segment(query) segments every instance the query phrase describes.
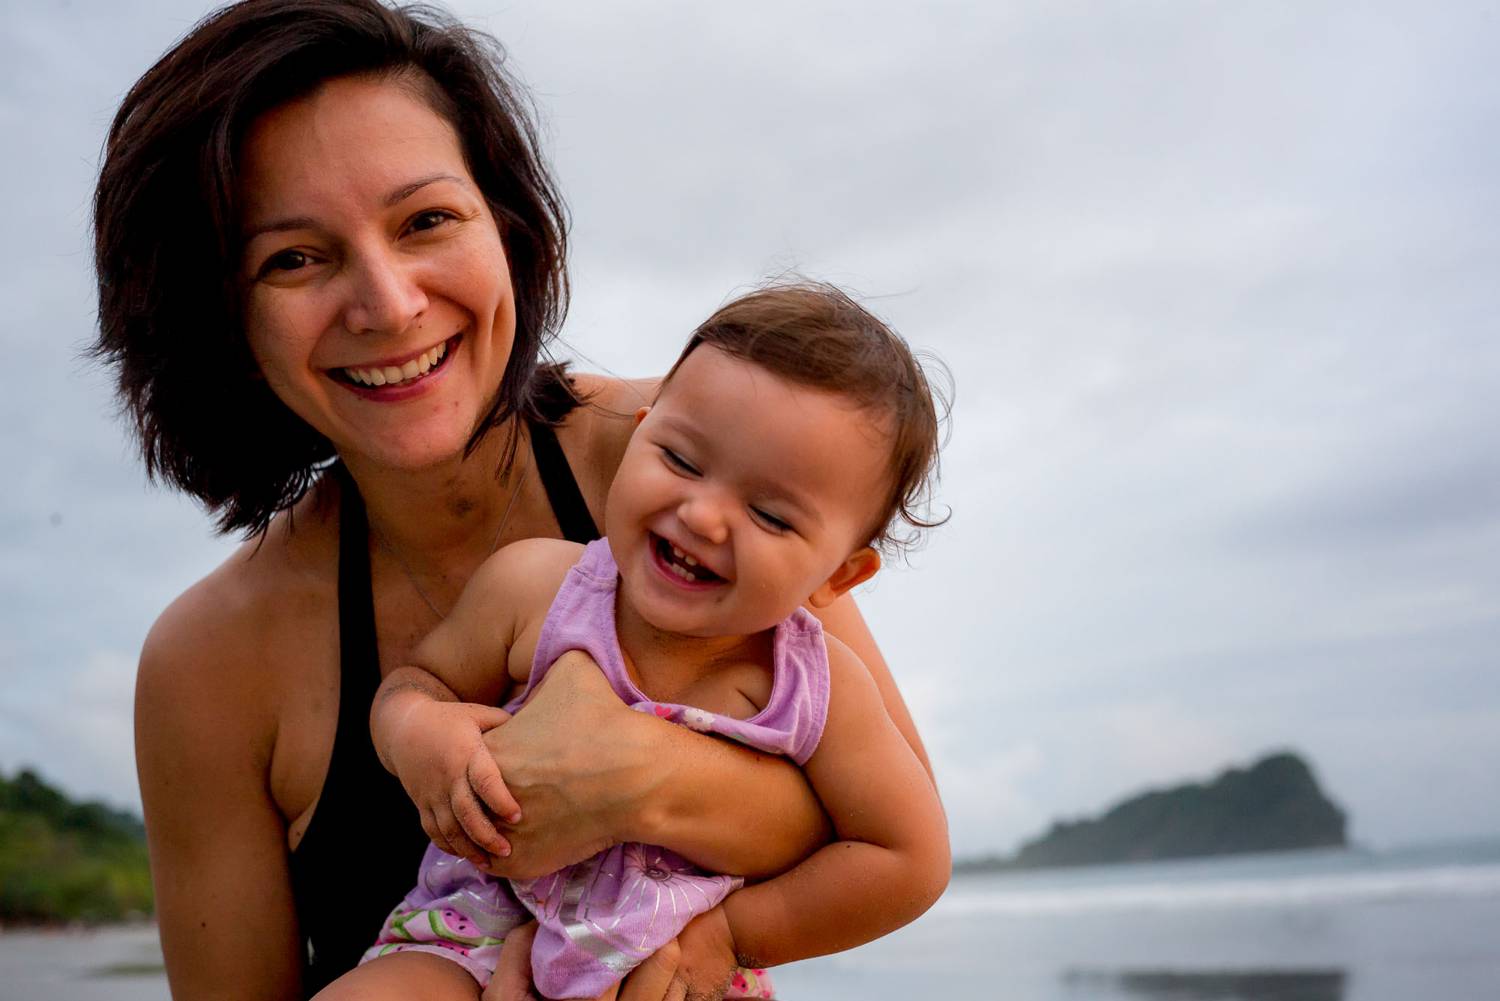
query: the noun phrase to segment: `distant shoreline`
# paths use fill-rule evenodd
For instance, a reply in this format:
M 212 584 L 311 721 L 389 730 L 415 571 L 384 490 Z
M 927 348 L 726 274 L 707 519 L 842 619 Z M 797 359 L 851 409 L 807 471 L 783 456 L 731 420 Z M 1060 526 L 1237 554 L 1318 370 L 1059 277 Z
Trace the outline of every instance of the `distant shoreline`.
M 1033 873 L 1053 873 L 1106 868 L 1164 866 L 1244 860 L 1313 857 L 1321 854 L 1363 856 L 1385 861 L 1419 860 L 1426 856 L 1443 855 L 1459 852 L 1500 862 L 1500 832 L 1400 843 L 1387 846 L 1373 845 L 1356 841 L 1343 846 L 1304 847 L 1270 851 L 1225 853 L 1180 857 L 1041 866 L 1016 865 L 1012 857 L 996 856 L 967 857 L 955 860 L 953 871 L 955 875 L 983 874 L 1001 872 L 1018 874 Z
M 1219 861 L 1227 859 L 1308 855 L 1323 853 L 1382 854 L 1378 851 L 1357 843 L 1342 845 L 1309 846 L 1246 852 L 1221 852 L 1169 857 L 1058 863 L 1042 865 L 1018 863 L 1014 857 L 989 856 L 956 860 L 952 868 L 955 875 L 1000 872 L 1024 873 L 1065 871 L 1126 866 L 1141 866 Z M 1431 843 L 1427 847 L 1442 847 L 1449 843 Z M 1481 844 L 1489 843 L 1484 838 L 1472 843 Z M 1467 840 L 1453 844 L 1470 844 Z
M 0 922 L 0 935 L 24 933 L 51 934 L 85 934 L 157 927 L 153 916 L 140 917 L 101 921 L 44 921 L 26 922 L 22 921 Z

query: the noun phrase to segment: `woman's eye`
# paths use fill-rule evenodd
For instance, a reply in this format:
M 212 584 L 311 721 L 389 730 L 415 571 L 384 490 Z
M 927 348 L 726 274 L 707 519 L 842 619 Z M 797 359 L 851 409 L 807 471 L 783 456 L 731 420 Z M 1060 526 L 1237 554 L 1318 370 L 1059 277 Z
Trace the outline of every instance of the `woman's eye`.
M 312 259 L 302 251 L 289 249 L 280 252 L 268 258 L 262 265 L 258 273 L 262 277 L 278 272 L 289 272 L 298 270 L 310 264 Z
M 757 507 L 751 507 L 752 516 L 768 529 L 779 534 L 793 531 L 793 526 L 765 510 Z
M 455 218 L 451 213 L 441 210 L 430 210 L 419 213 L 413 217 L 408 225 L 408 231 L 419 232 L 434 229 Z
M 699 475 L 699 470 L 688 461 L 670 448 L 663 447 L 661 451 L 665 462 L 670 466 L 689 475 Z

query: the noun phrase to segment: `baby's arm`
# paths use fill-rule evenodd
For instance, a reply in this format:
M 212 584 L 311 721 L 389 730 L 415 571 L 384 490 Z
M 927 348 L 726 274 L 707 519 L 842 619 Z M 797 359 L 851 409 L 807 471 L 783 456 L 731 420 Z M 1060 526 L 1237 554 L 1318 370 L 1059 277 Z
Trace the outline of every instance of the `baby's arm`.
M 509 719 L 504 711 L 490 707 L 503 702 L 527 675 L 536 631 L 562 579 L 578 555 L 578 546 L 555 540 L 527 540 L 495 553 L 474 573 L 451 613 L 413 649 L 410 664 L 393 670 L 381 684 L 371 710 L 371 733 L 381 762 L 398 777 L 419 810 L 424 829 L 440 848 L 484 866 L 487 854 L 508 855 L 509 846 L 485 812 L 485 806 L 510 823 L 519 820 L 520 808 L 506 787 L 483 739 L 483 732 Z
M 803 770 L 834 826 L 838 840 L 823 847 L 786 874 L 732 894 L 723 905 L 739 956 L 751 966 L 776 965 L 851 948 L 892 931 L 921 915 L 943 893 L 952 870 L 946 821 L 934 787 L 921 761 L 886 712 L 873 678 L 847 646 L 828 636 L 831 683 L 830 703 L 823 738 Z

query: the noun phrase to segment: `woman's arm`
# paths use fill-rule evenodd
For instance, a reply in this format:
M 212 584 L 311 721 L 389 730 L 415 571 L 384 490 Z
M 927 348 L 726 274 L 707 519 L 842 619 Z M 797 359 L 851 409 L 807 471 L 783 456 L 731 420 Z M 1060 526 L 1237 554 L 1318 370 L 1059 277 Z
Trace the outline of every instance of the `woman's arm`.
M 300 946 L 289 875 L 285 825 L 268 788 L 275 727 L 263 693 L 242 682 L 247 673 L 224 669 L 224 649 L 252 649 L 252 644 L 223 644 L 199 613 L 203 595 L 189 592 L 159 619 L 144 647 L 137 682 L 135 710 L 136 749 L 160 933 L 171 990 L 177 998 L 275 1001 L 300 996 Z
M 504 829 L 514 853 L 493 867 L 501 875 L 530 879 L 587 857 L 612 844 L 629 841 L 663 845 L 711 870 L 761 876 L 783 871 L 826 842 L 832 830 L 801 772 L 790 762 L 682 728 L 623 706 L 593 661 L 576 651 L 559 659 L 521 713 L 484 736 L 524 814 L 521 824 Z M 725 790 L 737 796 L 751 789 L 757 809 L 736 809 Z

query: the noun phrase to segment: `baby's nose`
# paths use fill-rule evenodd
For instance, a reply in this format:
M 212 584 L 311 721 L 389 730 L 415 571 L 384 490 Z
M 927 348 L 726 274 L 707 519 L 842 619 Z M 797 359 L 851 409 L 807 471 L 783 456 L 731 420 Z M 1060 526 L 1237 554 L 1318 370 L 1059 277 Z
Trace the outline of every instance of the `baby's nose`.
M 678 515 L 684 526 L 696 535 L 714 544 L 720 544 L 727 539 L 727 525 L 720 506 L 713 498 L 701 496 L 696 496 L 686 500 L 679 506 Z

